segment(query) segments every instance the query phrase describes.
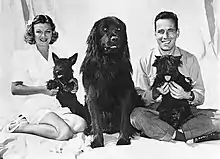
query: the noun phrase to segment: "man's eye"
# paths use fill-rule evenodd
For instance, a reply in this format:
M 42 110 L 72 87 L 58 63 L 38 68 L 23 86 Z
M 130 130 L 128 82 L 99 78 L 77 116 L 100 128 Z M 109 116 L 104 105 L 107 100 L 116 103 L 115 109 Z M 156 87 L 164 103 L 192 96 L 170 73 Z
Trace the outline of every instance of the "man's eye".
M 175 33 L 177 31 L 174 29 L 168 29 L 167 32 L 170 33 Z
M 157 32 L 160 34 L 164 34 L 165 30 L 158 30 Z

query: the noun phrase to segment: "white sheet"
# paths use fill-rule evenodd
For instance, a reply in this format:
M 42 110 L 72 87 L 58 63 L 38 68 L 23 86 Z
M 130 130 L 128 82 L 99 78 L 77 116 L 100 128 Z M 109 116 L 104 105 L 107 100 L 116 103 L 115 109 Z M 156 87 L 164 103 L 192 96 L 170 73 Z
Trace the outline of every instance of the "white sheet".
M 32 135 L 24 134 L 10 134 L 0 133 L 0 155 L 2 151 L 4 159 L 47 159 L 51 158 L 56 159 L 75 159 L 73 158 L 82 159 L 116 159 L 121 158 L 130 159 L 138 158 L 169 159 L 180 159 L 184 158 L 191 159 L 219 159 L 220 155 L 220 141 L 212 141 L 203 143 L 195 144 L 187 144 L 183 142 L 166 142 L 143 138 L 141 137 L 137 137 L 131 141 L 131 145 L 125 146 L 116 146 L 118 134 L 108 135 L 104 134 L 105 143 L 105 147 L 92 149 L 87 145 L 92 137 L 86 137 L 80 133 L 74 138 L 68 141 L 57 141 L 43 138 Z
M 68 141 L 60 141 L 52 140 L 40 137 L 34 135 L 14 133 L 10 134 L 6 133 L 0 133 L 0 152 L 2 152 L 4 159 L 45 159 L 52 158 L 54 159 L 59 158 L 66 159 L 71 159 L 76 158 L 76 156 L 80 154 L 80 153 L 83 148 L 85 139 L 82 138 L 84 138 L 82 133 L 77 134 L 74 138 Z

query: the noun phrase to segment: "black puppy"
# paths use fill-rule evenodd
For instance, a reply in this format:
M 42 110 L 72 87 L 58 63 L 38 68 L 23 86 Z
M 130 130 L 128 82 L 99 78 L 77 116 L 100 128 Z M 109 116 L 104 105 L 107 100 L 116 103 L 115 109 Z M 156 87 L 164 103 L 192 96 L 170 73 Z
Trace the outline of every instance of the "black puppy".
M 80 103 L 77 99 L 76 93 L 78 89 L 78 83 L 77 79 L 73 77 L 73 71 L 72 67 L 75 63 L 79 54 L 76 53 L 72 56 L 68 58 L 60 58 L 54 53 L 52 53 L 52 57 L 55 65 L 53 69 L 53 71 L 54 79 L 47 82 L 47 88 L 51 90 L 52 89 L 58 88 L 59 90 L 56 96 L 63 108 L 64 107 L 68 107 L 71 111 L 71 112 L 80 116 L 84 118 L 85 119 L 86 117 L 86 113 L 85 115 L 86 110 L 84 106 L 80 104 Z
M 154 61 L 153 66 L 156 67 L 157 71 L 156 73 L 156 77 L 153 84 L 151 88 L 156 88 L 162 86 L 165 82 L 169 82 L 173 81 L 177 83 L 179 85 L 187 92 L 191 91 L 192 87 L 192 80 L 188 77 L 186 77 L 179 72 L 178 68 L 182 65 L 181 56 L 164 55 L 162 56 L 156 56 L 156 60 Z M 160 118 L 168 123 L 176 129 L 179 129 L 182 124 L 192 115 L 189 102 L 185 99 L 176 99 L 171 96 L 169 92 L 168 94 L 162 96 L 162 101 L 157 110 L 159 111 L 159 116 Z
M 86 94 L 86 104 L 88 107 L 91 118 L 91 130 L 93 134 L 93 140 L 91 144 L 92 148 L 104 146 L 103 132 L 110 133 L 118 132 L 120 133 L 117 145 L 126 145 L 130 144 L 130 139 L 135 131 L 130 122 L 130 113 L 137 104 L 138 96 L 134 87 L 131 74 L 132 74 L 132 67 L 130 61 L 130 55 L 127 42 L 126 26 L 121 20 L 116 17 L 106 17 L 97 21 L 92 28 L 87 40 L 88 45 L 85 57 L 80 70 L 83 76 L 83 83 Z

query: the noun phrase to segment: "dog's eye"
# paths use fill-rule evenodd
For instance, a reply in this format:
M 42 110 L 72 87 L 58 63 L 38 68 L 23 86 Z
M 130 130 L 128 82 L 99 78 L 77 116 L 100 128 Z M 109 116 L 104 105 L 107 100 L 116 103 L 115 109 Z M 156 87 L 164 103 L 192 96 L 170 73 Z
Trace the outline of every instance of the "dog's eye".
M 118 27 L 117 30 L 120 31 L 122 29 Z
M 104 27 L 103 26 L 103 31 L 106 32 L 108 31 L 108 28 Z

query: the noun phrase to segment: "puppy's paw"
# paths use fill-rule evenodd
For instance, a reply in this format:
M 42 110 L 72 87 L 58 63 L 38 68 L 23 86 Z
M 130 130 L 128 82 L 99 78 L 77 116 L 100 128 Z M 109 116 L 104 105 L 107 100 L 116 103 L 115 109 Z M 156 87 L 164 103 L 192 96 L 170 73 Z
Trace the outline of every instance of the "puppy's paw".
M 129 138 L 121 137 L 120 136 L 119 140 L 118 140 L 116 145 L 130 145 L 131 143 Z
M 48 90 L 49 88 L 49 90 L 57 88 L 57 82 L 54 80 L 50 80 L 46 82 L 48 83 L 46 85 Z

